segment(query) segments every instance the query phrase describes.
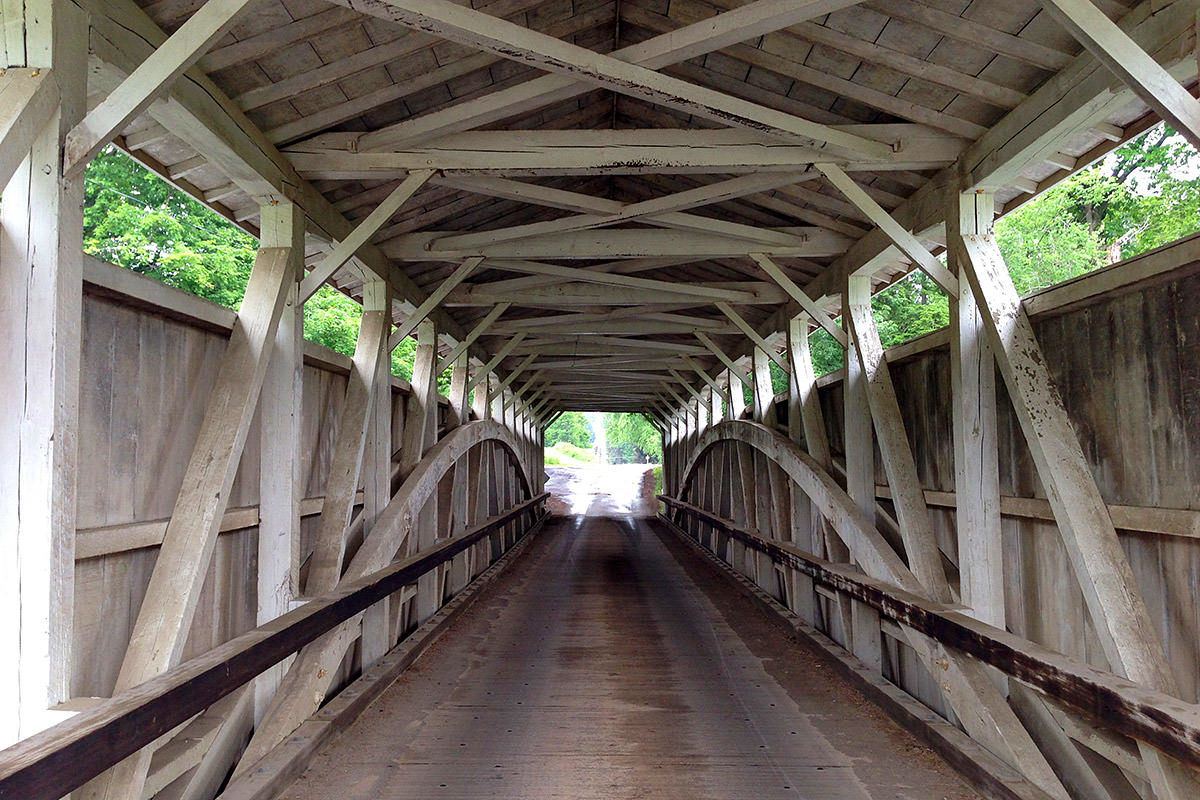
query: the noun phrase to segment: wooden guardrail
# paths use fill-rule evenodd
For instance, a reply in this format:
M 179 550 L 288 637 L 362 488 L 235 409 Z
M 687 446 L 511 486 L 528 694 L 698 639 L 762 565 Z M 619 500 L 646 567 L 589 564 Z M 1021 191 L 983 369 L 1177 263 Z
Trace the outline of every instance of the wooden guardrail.
M 711 512 L 669 496 L 657 496 L 667 506 L 704 523 L 777 562 L 810 576 L 814 582 L 869 606 L 884 617 L 968 655 L 1041 692 L 1054 701 L 1084 714 L 1102 727 L 1147 743 L 1194 769 L 1200 768 L 1200 706 L 1143 686 L 974 619 L 957 607 L 937 603 L 856 571 L 852 566 L 828 562 L 785 542 L 768 539 Z M 690 536 L 662 512 L 659 517 L 682 535 Z
M 522 535 L 546 517 L 538 510 L 550 494 L 543 492 L 443 543 L 348 584 L 266 624 L 233 639 L 64 722 L 28 738 L 0 752 L 0 799 L 9 800 L 57 800 L 177 727 L 280 661 L 451 559 L 489 535 L 526 515 L 530 523 Z

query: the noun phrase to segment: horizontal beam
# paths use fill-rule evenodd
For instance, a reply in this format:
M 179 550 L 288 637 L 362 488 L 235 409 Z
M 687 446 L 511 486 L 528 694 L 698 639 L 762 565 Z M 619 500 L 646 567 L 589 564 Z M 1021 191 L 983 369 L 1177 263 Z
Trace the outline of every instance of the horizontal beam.
M 825 149 L 832 153 L 881 156 L 891 154 L 892 145 L 833 128 L 614 58 L 445 0 L 381 0 L 392 9 L 390 20 L 458 43 L 606 89 L 716 121 L 720 124 L 766 132 L 779 138 Z
M 455 134 L 415 148 L 388 152 L 350 152 L 342 149 L 301 145 L 287 152 L 296 169 L 306 177 L 339 180 L 379 179 L 418 169 L 436 169 L 450 176 L 490 175 L 515 176 L 712 173 L 731 174 L 774 172 L 798 173 L 816 161 L 832 161 L 851 171 L 903 171 L 937 169 L 952 163 L 964 147 L 964 141 L 916 125 L 844 125 L 848 131 L 866 130 L 874 134 L 909 136 L 900 140 L 900 150 L 882 155 L 838 159 L 825 151 L 771 140 L 757 133 L 733 129 L 676 131 L 652 129 L 625 131 L 586 130 L 574 131 L 489 131 Z
M 734 302 L 745 305 L 772 305 L 785 301 L 788 297 L 774 285 L 763 282 L 731 282 L 682 284 L 684 291 L 676 289 L 677 284 L 663 281 L 669 288 L 653 288 L 616 285 L 608 285 L 616 282 L 597 280 L 589 283 L 571 281 L 544 286 L 506 291 L 497 291 L 488 283 L 460 287 L 449 294 L 443 302 L 443 306 L 491 306 L 497 303 L 510 303 L 518 306 L 559 308 L 573 306 L 627 306 L 672 305 L 699 302 L 712 299 L 712 295 L 701 295 L 686 289 L 731 292 L 741 295 Z
M 783 565 L 801 571 L 819 583 L 874 608 L 886 618 L 924 634 L 948 648 L 965 653 L 1094 720 L 1103 729 L 1114 731 L 1152 746 L 1192 768 L 1200 767 L 1200 707 L 1117 676 L 975 619 L 958 607 L 944 605 L 918 596 L 886 582 L 866 576 L 845 565 L 824 561 L 789 543 L 765 539 L 756 532 L 739 527 L 732 521 L 662 494 L 657 498 L 672 508 L 715 527 Z
M 448 236 L 449 232 L 424 232 L 405 235 L 381 244 L 382 251 L 391 258 L 408 261 L 455 261 L 474 256 L 484 256 L 490 260 L 635 258 L 661 256 L 703 259 L 744 257 L 753 251 L 781 257 L 820 257 L 835 256 L 845 251 L 851 240 L 820 227 L 774 229 L 803 239 L 801 244 L 774 246 L 695 231 L 684 233 L 663 230 L 629 229 L 580 231 L 500 243 L 462 250 L 433 250 L 434 241 Z M 493 267 L 502 268 L 497 262 Z

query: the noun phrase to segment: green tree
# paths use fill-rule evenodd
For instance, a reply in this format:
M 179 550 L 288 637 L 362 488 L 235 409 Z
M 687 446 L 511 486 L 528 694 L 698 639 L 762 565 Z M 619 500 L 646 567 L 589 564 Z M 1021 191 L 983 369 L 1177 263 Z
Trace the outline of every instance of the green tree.
M 240 304 L 257 248 L 254 238 L 165 182 L 110 145 L 88 166 L 85 178 L 84 250 L 100 258 L 149 276 L 232 309 Z
M 613 463 L 661 463 L 662 456 L 661 443 L 661 436 L 656 428 L 641 414 L 608 412 L 604 416 L 604 423 L 609 453 L 609 460 Z
M 552 447 L 559 442 L 566 442 L 579 448 L 588 448 L 592 446 L 593 440 L 593 434 L 590 424 L 583 413 L 570 411 L 564 413 L 546 430 L 544 444 L 546 448 Z
M 257 250 L 257 240 L 229 221 L 172 186 L 111 145 L 90 162 L 85 174 L 84 250 L 98 258 L 135 271 L 224 306 L 237 309 L 243 297 Z M 361 305 L 333 288 L 325 285 L 304 305 L 305 338 L 344 355 L 353 355 L 360 327 Z M 411 380 L 415 343 L 410 336 L 391 353 L 392 373 L 406 380 Z M 450 375 L 448 371 L 439 376 L 439 392 L 448 394 Z

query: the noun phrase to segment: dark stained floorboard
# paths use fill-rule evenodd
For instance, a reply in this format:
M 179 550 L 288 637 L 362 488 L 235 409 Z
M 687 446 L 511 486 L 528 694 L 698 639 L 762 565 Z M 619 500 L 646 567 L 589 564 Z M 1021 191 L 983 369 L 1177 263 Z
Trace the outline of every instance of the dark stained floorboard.
M 367 800 L 399 798 L 783 798 L 958 800 L 975 797 L 943 762 L 901 730 L 727 584 L 693 554 L 658 536 L 644 520 L 577 517 L 552 520 L 515 566 L 490 587 L 448 633 L 282 796 L 295 800 Z M 709 577 L 702 588 L 692 577 Z

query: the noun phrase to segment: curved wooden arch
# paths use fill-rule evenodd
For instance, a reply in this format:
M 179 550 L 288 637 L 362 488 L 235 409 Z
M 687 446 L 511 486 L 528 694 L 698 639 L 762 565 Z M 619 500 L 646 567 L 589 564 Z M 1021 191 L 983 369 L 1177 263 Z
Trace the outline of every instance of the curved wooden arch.
M 844 542 L 853 558 L 869 576 L 883 580 L 917 596 L 928 598 L 929 593 L 844 490 L 809 454 L 787 437 L 762 424 L 743 420 L 730 420 L 710 427 L 698 437 L 681 477 L 680 496 L 684 500 L 692 489 L 695 472 L 704 455 L 720 444 L 731 442 L 746 444 L 777 464 L 809 497 Z M 967 656 L 947 650 L 917 630 L 902 626 L 907 642 L 939 685 L 969 734 L 1020 771 L 1051 797 L 1066 798 L 1066 793 L 1049 764 L 980 663 Z
M 739 442 L 754 448 L 779 466 L 814 502 L 848 547 L 854 559 L 873 577 L 886 580 L 907 591 L 922 595 L 927 594 L 913 574 L 848 495 L 812 457 L 794 442 L 762 424 L 743 420 L 732 420 L 719 423 L 701 434 L 685 467 L 681 484 L 681 499 L 687 499 L 696 468 L 705 454 L 720 443 Z
M 457 427 L 431 447 L 382 512 L 340 579 L 339 584 L 361 578 L 387 566 L 408 540 L 421 509 L 432 498 L 445 475 L 475 447 L 488 443 L 496 444 L 505 450 L 516 465 L 525 500 L 531 497 L 533 484 L 520 446 L 512 432 L 493 420 L 476 420 Z M 347 622 L 308 645 L 298 653 L 240 759 L 234 774 L 241 774 L 280 743 L 320 707 L 338 672 L 339 665 L 358 635 L 357 619 Z
M 386 566 L 405 543 L 412 529 L 416 515 L 432 496 L 444 476 L 473 448 L 489 441 L 502 446 L 519 468 L 518 473 L 526 498 L 531 497 L 533 483 L 521 447 L 512 432 L 493 420 L 478 420 L 463 424 L 450 432 L 429 449 L 418 465 L 403 483 L 379 517 L 367 538 L 348 566 L 341 580 L 351 580 L 362 577 Z

